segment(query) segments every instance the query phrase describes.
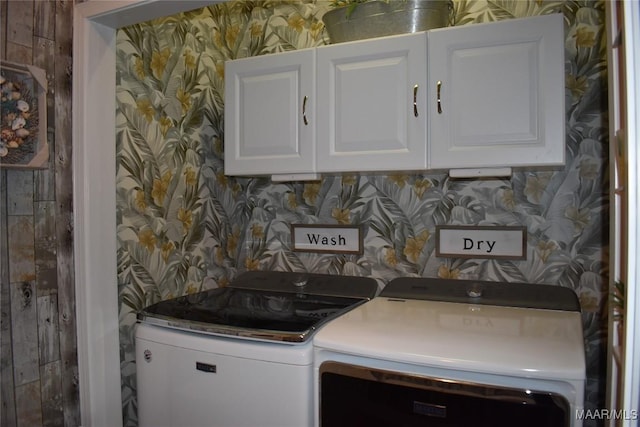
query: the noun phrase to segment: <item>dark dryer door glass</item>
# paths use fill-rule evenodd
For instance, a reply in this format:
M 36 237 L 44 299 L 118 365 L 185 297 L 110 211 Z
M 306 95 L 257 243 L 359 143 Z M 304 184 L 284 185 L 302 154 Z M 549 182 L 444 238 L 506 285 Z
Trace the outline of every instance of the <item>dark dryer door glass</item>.
M 445 381 L 353 366 L 332 362 L 321 365 L 320 404 L 321 427 L 453 427 L 515 427 L 569 427 L 569 403 L 562 397 L 557 395 L 468 383 Z
M 327 320 L 366 300 L 358 298 L 325 296 L 296 293 L 226 287 L 215 289 L 160 302 L 146 308 L 137 315 L 139 320 L 166 326 L 225 335 L 232 335 L 265 340 L 296 342 L 304 342 L 312 331 Z

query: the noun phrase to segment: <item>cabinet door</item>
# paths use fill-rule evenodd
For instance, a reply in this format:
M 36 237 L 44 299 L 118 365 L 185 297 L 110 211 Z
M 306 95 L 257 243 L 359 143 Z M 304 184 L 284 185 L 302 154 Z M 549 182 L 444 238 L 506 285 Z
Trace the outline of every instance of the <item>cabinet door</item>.
M 315 167 L 315 131 L 314 108 L 315 86 L 315 54 L 312 48 L 292 52 L 254 57 L 226 62 L 225 67 L 225 175 L 248 175 L 302 173 L 313 172 Z
M 475 168 L 508 166 L 559 165 L 564 163 L 565 146 L 564 75 L 564 28 L 561 14 L 434 30 L 429 32 L 428 43 L 429 47 L 430 133 L 430 168 Z
M 319 172 L 344 171 L 379 171 L 421 169 L 426 168 L 426 33 L 418 33 L 335 45 L 317 48 L 317 137 L 318 143 L 317 164 Z

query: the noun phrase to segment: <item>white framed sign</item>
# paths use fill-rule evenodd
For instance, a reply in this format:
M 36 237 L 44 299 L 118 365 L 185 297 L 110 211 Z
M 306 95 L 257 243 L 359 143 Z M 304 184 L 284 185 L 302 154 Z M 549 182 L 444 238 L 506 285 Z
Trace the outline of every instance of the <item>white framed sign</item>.
M 519 260 L 526 260 L 526 227 L 490 226 L 436 226 L 436 257 L 466 258 L 493 258 Z
M 363 254 L 363 234 L 361 226 L 327 225 L 292 224 L 291 229 L 292 247 L 294 251 L 328 253 L 338 253 L 359 254 Z

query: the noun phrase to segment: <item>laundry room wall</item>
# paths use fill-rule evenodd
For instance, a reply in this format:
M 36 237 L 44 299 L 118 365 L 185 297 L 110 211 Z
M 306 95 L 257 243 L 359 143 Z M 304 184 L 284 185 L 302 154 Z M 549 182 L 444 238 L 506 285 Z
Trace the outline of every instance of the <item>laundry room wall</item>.
M 0 163 L 0 305 L 1 309 L 0 376 L 1 398 L 0 427 L 30 426 L 79 426 L 80 420 L 75 305 L 73 234 L 71 107 L 72 31 L 73 1 L 3 0 L 0 4 L 0 56 L 3 61 L 35 66 L 44 70 L 48 81 L 47 102 L 47 137 L 49 145 L 49 162 L 41 169 L 16 170 Z M 4 99 L 0 111 L 4 131 L 8 113 Z
M 394 277 L 413 276 L 542 283 L 575 289 L 582 303 L 588 367 L 587 408 L 604 408 L 608 229 L 608 152 L 605 18 L 603 1 L 454 1 L 455 26 L 559 12 L 564 13 L 566 36 L 566 167 L 555 172 L 528 169 L 515 172 L 510 179 L 454 180 L 441 173 L 325 176 L 320 182 L 274 183 L 264 178 L 236 178 L 223 175 L 224 118 L 224 60 L 316 46 L 328 43 L 321 19 L 330 2 L 301 0 L 264 2 L 234 1 L 121 29 L 117 35 L 117 144 L 118 268 L 124 421 L 126 426 L 136 426 L 134 331 L 136 311 L 157 301 L 226 284 L 242 270 L 291 270 L 374 277 L 381 288 Z M 527 228 L 527 260 L 519 261 L 437 258 L 434 251 L 435 225 L 468 224 L 523 226 Z M 289 226 L 293 223 L 360 224 L 364 225 L 364 255 L 305 254 L 291 251 Z

